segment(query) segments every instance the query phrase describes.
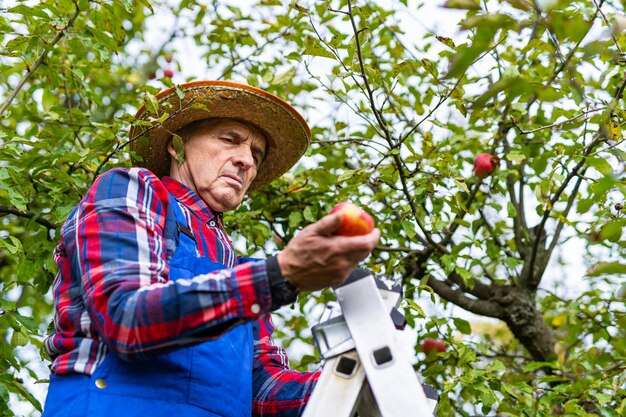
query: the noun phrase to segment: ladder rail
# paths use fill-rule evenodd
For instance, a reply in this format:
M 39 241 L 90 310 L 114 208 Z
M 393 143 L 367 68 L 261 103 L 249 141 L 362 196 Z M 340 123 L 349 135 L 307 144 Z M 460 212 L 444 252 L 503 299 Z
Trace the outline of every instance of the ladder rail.
M 355 417 L 358 412 L 358 417 L 432 417 L 436 402 L 426 396 L 418 377 L 409 361 L 403 354 L 394 323 L 389 312 L 400 303 L 400 288 L 375 279 L 368 271 L 359 270 L 357 275 L 335 290 L 343 315 L 313 327 L 313 334 L 320 353 L 325 362 L 320 377 L 302 417 Z

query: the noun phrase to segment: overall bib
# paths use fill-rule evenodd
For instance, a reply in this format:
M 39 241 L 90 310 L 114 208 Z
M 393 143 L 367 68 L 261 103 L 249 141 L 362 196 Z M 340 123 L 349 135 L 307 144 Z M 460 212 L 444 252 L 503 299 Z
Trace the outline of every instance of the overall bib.
M 245 323 L 234 327 L 215 340 L 188 347 L 181 348 L 169 353 L 151 356 L 147 361 L 124 362 L 111 351 L 92 375 L 52 375 L 47 398 L 42 417 L 115 417 L 119 416 L 158 417 L 251 417 L 252 395 L 253 323 Z M 188 230 L 186 219 L 174 198 L 171 194 L 165 233 L 167 239 L 176 239 L 178 244 L 170 263 L 170 279 L 192 278 L 197 275 L 229 267 L 198 256 L 195 241 L 184 232 Z

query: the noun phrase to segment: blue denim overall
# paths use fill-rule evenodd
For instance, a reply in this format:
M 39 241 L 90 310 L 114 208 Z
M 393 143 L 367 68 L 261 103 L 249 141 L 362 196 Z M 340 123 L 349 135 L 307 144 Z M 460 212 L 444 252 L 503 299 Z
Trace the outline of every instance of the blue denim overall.
M 120 416 L 157 417 L 251 417 L 252 393 L 253 327 L 251 322 L 234 327 L 215 340 L 188 347 L 181 348 L 166 354 L 155 355 L 145 361 L 127 362 L 120 360 L 113 352 L 109 352 L 92 376 L 85 375 L 51 376 L 51 381 L 42 417 L 66 416 L 71 417 L 116 417 Z M 215 270 L 227 268 L 226 266 L 198 256 L 195 240 L 180 230 L 188 230 L 186 220 L 179 206 L 171 195 L 165 234 L 178 240 L 178 244 L 170 263 L 170 279 L 189 278 Z M 171 215 L 173 210 L 175 223 Z

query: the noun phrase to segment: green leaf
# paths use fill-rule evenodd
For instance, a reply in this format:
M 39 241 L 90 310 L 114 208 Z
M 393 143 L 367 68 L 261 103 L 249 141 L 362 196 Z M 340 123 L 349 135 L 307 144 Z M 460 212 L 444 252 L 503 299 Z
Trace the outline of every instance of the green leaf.
M 531 11 L 533 8 L 533 2 L 530 0 L 504 0 L 508 3 L 513 7 L 524 11 Z
M 396 63 L 393 64 L 391 74 L 392 78 L 396 77 L 401 73 L 405 71 L 409 71 L 413 69 L 416 65 L 417 61 L 413 60 L 405 60 L 401 62 L 396 64 Z
M 597 157 L 593 158 L 589 158 L 587 161 L 587 165 L 594 168 L 599 172 L 604 175 L 608 175 L 612 174 L 614 170 L 610 163 L 604 158 Z
M 281 85 L 289 83 L 293 78 L 296 74 L 296 69 L 293 67 L 291 67 L 275 77 L 272 82 L 272 85 Z
M 128 13 L 132 13 L 134 10 L 134 2 L 131 0 L 121 0 L 123 5 L 124 5 L 125 9 Z
M 315 222 L 317 219 L 311 207 L 309 206 L 308 206 L 304 209 L 303 213 L 304 219 L 308 221 L 309 222 Z
M 436 39 L 445 45 L 453 49 L 457 48 L 454 42 L 451 38 L 439 36 L 436 36 Z
M 506 154 L 506 159 L 512 162 L 516 165 L 518 165 L 523 161 L 526 159 L 526 155 L 520 152 L 516 151 L 509 152 L 511 153 Z
M 307 15 L 309 14 L 309 10 L 307 8 L 300 5 L 299 5 L 297 1 L 292 1 L 289 5 L 289 7 L 294 9 L 303 14 Z
M 38 7 L 29 7 L 25 5 L 18 5 L 8 10 L 9 13 L 13 13 L 20 14 L 24 16 L 35 16 L 49 19 L 49 16 L 42 10 Z
M 360 170 L 347 170 L 337 177 L 337 183 L 341 184 L 352 178 L 354 175 L 358 174 Z
M 165 112 L 161 115 L 161 116 L 153 120 L 152 119 L 152 123 L 162 123 L 166 121 L 169 117 L 170 116 L 169 113 Z
M 469 190 L 466 183 L 465 179 L 461 177 L 457 178 L 454 178 L 455 184 L 464 192 L 469 194 Z
M 406 220 L 402 222 L 402 228 L 406 234 L 408 238 L 413 239 L 416 235 L 416 231 L 414 223 L 410 221 Z
M 70 70 L 79 80 L 84 81 L 85 77 L 83 72 L 78 68 L 71 68 Z
M 406 301 L 410 308 L 416 312 L 418 317 L 426 317 L 426 316 L 423 310 L 414 300 L 410 299 L 406 299 Z
M 586 275 L 592 277 L 603 275 L 622 274 L 626 274 L 626 265 L 619 262 L 599 262 L 594 265 L 588 269 Z
M 622 230 L 624 225 L 624 220 L 618 220 L 614 221 L 610 221 L 603 226 L 600 230 L 599 235 L 600 240 L 607 240 L 611 242 L 617 242 L 620 238 L 622 234 Z
M 420 62 L 423 66 L 432 76 L 436 78 L 439 76 L 439 72 L 437 67 L 435 63 L 430 60 L 426 58 L 422 58 Z
M 512 202 L 509 201 L 507 204 L 507 213 L 508 217 L 512 219 L 516 218 L 517 214 L 517 210 L 515 206 Z
M 545 368 L 556 369 L 559 367 L 553 362 L 529 362 L 523 367 L 523 371 L 526 372 L 532 372 Z
M 4 247 L 11 255 L 15 255 L 19 253 L 23 253 L 23 247 L 21 241 L 17 238 L 13 236 L 8 236 L 8 241 L 6 237 L 0 238 L 0 247 Z
M 596 202 L 594 199 L 582 199 L 578 201 L 576 209 L 577 213 L 587 213 Z
M 31 403 L 36 410 L 41 412 L 42 410 L 41 405 L 37 399 L 19 382 L 15 380 L 10 380 L 10 387 Z
M 157 99 L 154 95 L 148 92 L 145 92 L 145 98 L 144 103 L 148 112 L 153 114 L 158 115 L 159 111 L 159 107 L 160 107 Z
M 7 388 L 4 384 L 5 383 L 0 382 L 0 403 L 8 403 L 9 399 L 9 392 Z
M 184 142 L 181 136 L 177 134 L 173 134 L 172 137 L 172 142 L 176 155 L 176 159 L 179 165 L 183 165 L 185 161 L 185 149 Z
M 332 52 L 331 52 L 324 47 L 318 39 L 308 36 L 305 40 L 305 48 L 302 54 L 305 55 L 310 55 L 323 57 L 328 58 L 335 59 L 335 57 Z
M 177 96 L 181 101 L 184 99 L 185 95 L 185 93 L 183 89 L 180 85 L 175 85 L 174 88 L 175 92 Z
M 449 8 L 459 9 L 476 10 L 481 10 L 480 0 L 447 0 L 442 7 Z
M 461 333 L 469 335 L 472 331 L 471 330 L 471 326 L 469 322 L 461 318 L 455 318 L 457 317 L 453 318 L 453 319 L 455 326 Z
M 30 331 L 33 333 L 37 333 L 38 331 L 38 323 L 34 318 L 30 317 L 24 316 L 14 311 L 13 315 L 18 321 Z
M 28 335 L 27 335 L 21 331 L 14 331 L 11 338 L 11 345 L 15 347 L 22 347 L 27 345 L 29 341 Z
M 462 278 L 463 284 L 469 288 L 473 288 L 474 278 L 473 274 L 465 268 L 456 265 L 455 270 L 459 275 Z
M 24 195 L 20 192 L 19 188 L 7 183 L 0 179 L 0 190 L 6 191 L 8 195 L 10 203 L 21 212 L 27 212 L 27 201 Z
M 303 219 L 302 214 L 298 211 L 295 211 L 291 212 L 288 219 L 290 228 L 295 228 L 297 227 L 301 224 Z

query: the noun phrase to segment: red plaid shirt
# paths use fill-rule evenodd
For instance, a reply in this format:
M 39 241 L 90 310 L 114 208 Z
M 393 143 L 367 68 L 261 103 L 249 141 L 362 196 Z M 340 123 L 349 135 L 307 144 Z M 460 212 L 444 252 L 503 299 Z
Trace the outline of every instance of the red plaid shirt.
M 99 177 L 62 227 L 60 242 L 55 251 L 55 259 L 59 268 L 53 287 L 55 311 L 53 332 L 45 341 L 45 346 L 52 359 L 51 373 L 58 375 L 77 373 L 91 375 L 112 349 L 125 360 L 148 358 L 152 355 L 213 338 L 228 328 L 240 323 L 259 320 L 260 330 L 255 336 L 254 391 L 254 415 L 297 416 L 308 398 L 319 375 L 315 373 L 301 373 L 289 370 L 286 353 L 270 341 L 273 328 L 270 317 L 271 296 L 264 260 L 238 265 L 234 248 L 221 223 L 221 219 L 191 190 L 171 178 L 159 179 L 147 169 L 113 169 Z M 211 280 L 211 274 L 202 275 L 181 284 L 169 280 L 169 261 L 175 248 L 164 236 L 168 202 L 168 192 L 174 196 L 186 217 L 196 240 L 198 254 L 230 267 L 212 274 L 227 275 L 228 279 Z

